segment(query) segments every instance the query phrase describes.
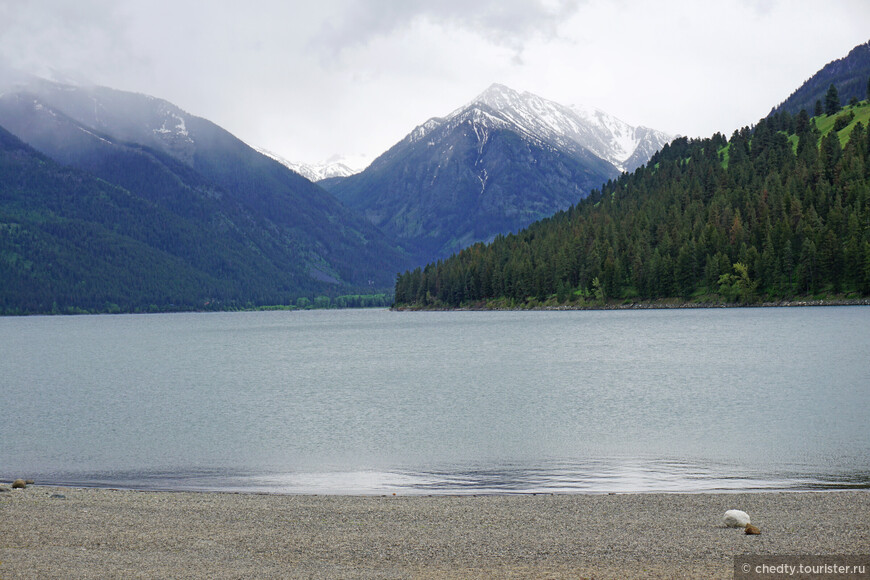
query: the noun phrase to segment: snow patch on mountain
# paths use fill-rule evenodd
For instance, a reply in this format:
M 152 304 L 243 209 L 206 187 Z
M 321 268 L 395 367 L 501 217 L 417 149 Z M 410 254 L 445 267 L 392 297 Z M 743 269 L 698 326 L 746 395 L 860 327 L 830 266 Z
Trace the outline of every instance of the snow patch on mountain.
M 171 111 L 167 111 L 167 119 L 164 119 L 160 128 L 152 130 L 155 133 L 163 135 L 168 135 L 172 134 L 189 138 L 189 133 L 187 129 L 185 121 L 182 117 Z M 167 120 L 172 124 L 172 128 L 167 128 Z
M 444 119 L 432 118 L 427 121 L 423 124 L 415 128 L 408 136 L 408 140 L 412 143 L 420 141 L 435 129 L 442 125 Z
M 82 132 L 91 136 L 92 137 L 96 138 L 98 140 L 108 144 L 112 144 L 112 142 L 92 132 L 81 126 L 77 128 Z

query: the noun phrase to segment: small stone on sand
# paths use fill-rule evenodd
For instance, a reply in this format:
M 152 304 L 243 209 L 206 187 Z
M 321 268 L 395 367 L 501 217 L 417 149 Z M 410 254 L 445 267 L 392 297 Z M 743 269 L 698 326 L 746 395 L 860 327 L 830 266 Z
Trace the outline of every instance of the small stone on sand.
M 743 528 L 751 522 L 749 516 L 746 512 L 739 510 L 733 510 L 733 509 L 725 512 L 723 520 L 725 526 L 728 527 Z

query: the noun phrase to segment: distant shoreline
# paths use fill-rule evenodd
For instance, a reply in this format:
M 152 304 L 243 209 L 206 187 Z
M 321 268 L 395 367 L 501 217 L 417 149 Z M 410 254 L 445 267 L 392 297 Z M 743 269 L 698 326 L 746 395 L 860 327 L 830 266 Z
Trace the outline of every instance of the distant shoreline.
M 822 554 L 870 554 L 870 491 L 780 493 L 445 496 L 332 496 L 128 491 L 30 486 L 0 494 L 0 579 L 146 577 L 220 578 L 672 578 L 676 577 L 733 578 L 735 556 L 749 555 Z M 752 536 L 723 524 L 723 513 L 731 508 L 746 511 L 762 535 Z
M 507 307 L 498 305 L 481 305 L 457 307 L 429 306 L 425 307 L 392 306 L 391 310 L 398 311 L 566 311 L 589 310 L 642 310 L 695 309 L 744 308 L 809 307 L 842 306 L 870 306 L 870 298 L 845 299 L 826 300 L 820 299 L 787 300 L 779 301 L 741 304 L 737 303 L 691 302 L 672 300 L 648 301 L 574 305 L 569 304 L 522 306 Z
M 386 309 L 394 311 L 564 311 L 587 310 L 621 310 L 735 308 L 786 307 L 847 306 L 870 306 L 870 298 L 806 299 L 742 304 L 736 303 L 704 302 L 691 302 L 676 300 L 668 300 L 629 302 L 612 302 L 604 304 L 543 304 L 507 307 L 502 305 L 479 305 L 458 307 L 436 306 L 379 306 L 331 308 L 300 308 L 290 305 L 276 305 L 251 308 L 203 309 L 171 309 L 155 311 L 134 311 L 52 312 L 0 313 L 0 318 L 15 318 L 33 316 L 79 316 L 117 314 L 121 315 L 140 314 L 183 314 L 245 312 L 269 312 L 274 311 L 297 312 L 333 310 L 367 310 Z

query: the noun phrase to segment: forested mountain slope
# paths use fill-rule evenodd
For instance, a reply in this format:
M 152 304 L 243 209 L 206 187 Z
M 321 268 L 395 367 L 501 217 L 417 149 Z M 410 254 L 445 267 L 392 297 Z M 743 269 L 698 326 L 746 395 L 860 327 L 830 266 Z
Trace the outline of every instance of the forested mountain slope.
M 829 63 L 809 79 L 782 103 L 772 110 L 771 114 L 784 111 L 796 116 L 802 109 L 814 114 L 817 101 L 824 107 L 827 94 L 832 84 L 836 87 L 838 100 L 841 105 L 847 104 L 853 99 L 862 100 L 868 98 L 868 78 L 870 78 L 870 41 L 852 49 L 846 57 Z
M 870 116 L 870 105 L 865 101 L 857 107 L 848 107 L 835 118 L 781 113 L 759 122 L 755 127 L 735 131 L 729 140 L 719 134 L 707 139 L 678 139 L 653 156 L 648 165 L 609 183 L 568 210 L 537 223 L 518 234 L 498 238 L 489 245 L 477 244 L 446 260 L 398 276 L 396 286 L 396 305 L 414 307 L 582 305 L 669 299 L 749 303 L 815 295 L 869 296 L 870 290 L 870 146 L 866 121 Z
M 0 314 L 164 309 L 205 307 L 213 300 L 239 300 L 249 289 L 241 285 L 241 279 L 249 276 L 252 287 L 264 282 L 263 261 L 245 262 L 239 258 L 247 255 L 242 241 L 230 235 L 218 239 L 206 228 L 192 227 L 192 222 L 114 185 L 75 169 L 59 166 L 0 127 Z M 238 280 L 218 275 L 222 268 L 229 268 L 232 261 L 239 270 Z M 280 293 L 280 283 L 262 287 L 264 294 Z
M 88 297 L 84 292 L 58 294 L 51 300 L 20 302 L 22 311 L 39 312 L 59 308 L 97 310 L 106 302 L 128 308 L 190 308 L 208 303 L 220 307 L 289 303 L 300 297 L 335 296 L 388 290 L 396 272 L 412 263 L 395 243 L 320 187 L 251 148 L 215 124 L 189 114 L 161 99 L 104 88 L 68 86 L 30 78 L 9 87 L 0 96 L 0 125 L 58 163 L 75 167 L 89 195 L 68 197 L 54 215 L 60 219 L 87 219 L 126 235 L 125 226 L 101 221 L 112 209 L 90 204 L 90 217 L 74 204 L 103 198 L 97 193 L 111 183 L 147 210 L 138 219 L 150 234 L 136 238 L 140 244 L 151 245 L 162 223 L 172 224 L 172 242 L 150 248 L 183 261 L 174 265 L 158 261 L 136 262 L 139 252 L 127 259 L 129 277 L 138 277 L 142 271 L 167 285 L 164 294 L 127 292 L 116 285 L 127 276 L 119 270 L 103 280 L 102 290 Z M 46 166 L 34 163 L 8 166 L 7 198 L 0 203 L 0 222 L 22 224 L 26 216 L 11 217 L 10 204 L 49 195 L 64 196 L 64 180 L 53 182 L 58 191 L 44 186 Z M 51 244 L 72 265 L 83 250 L 62 235 Z M 207 280 L 199 287 L 181 284 L 191 293 L 179 293 L 167 271 L 188 266 L 178 279 Z M 47 273 L 37 295 L 70 286 L 71 279 L 53 279 Z M 109 276 L 109 271 L 96 267 L 88 279 L 100 272 Z M 25 297 L 24 287 L 7 289 Z M 87 250 L 81 260 L 94 258 Z M 27 193 L 33 183 L 38 191 Z

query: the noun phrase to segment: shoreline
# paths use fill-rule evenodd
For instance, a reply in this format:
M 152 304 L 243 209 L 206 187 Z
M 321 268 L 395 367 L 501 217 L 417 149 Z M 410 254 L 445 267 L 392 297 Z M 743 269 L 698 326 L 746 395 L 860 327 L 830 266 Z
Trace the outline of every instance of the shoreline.
M 106 577 L 265 578 L 612 578 L 733 577 L 735 555 L 870 554 L 870 491 L 714 493 L 564 494 L 457 496 L 390 496 L 287 495 L 208 492 L 166 492 L 32 486 L 0 494 L 0 578 L 102 578 Z M 745 510 L 762 533 L 754 537 L 724 526 L 721 518 L 727 509 Z
M 238 471 L 216 470 L 172 471 L 113 471 L 78 473 L 72 472 L 50 474 L 26 471 L 8 472 L 0 480 L 0 492 L 9 490 L 9 483 L 19 478 L 39 487 L 52 488 L 56 487 L 153 492 L 229 493 L 278 495 L 325 495 L 374 497 L 395 494 L 412 497 L 433 496 L 590 495 L 625 494 L 715 494 L 870 491 L 870 481 L 859 471 L 844 470 L 826 473 L 790 471 L 784 468 L 777 471 L 763 472 L 756 469 L 722 465 L 701 475 L 691 468 L 673 471 L 666 463 L 633 464 L 633 469 L 592 469 L 588 472 L 567 470 L 539 472 L 529 478 L 525 472 L 493 471 L 483 476 L 473 470 L 454 473 L 366 468 L 332 471 Z
M 373 310 L 382 309 L 404 312 L 427 311 L 548 311 L 682 309 L 755 308 L 790 307 L 851 306 L 870 306 L 870 298 L 814 299 L 806 298 L 798 300 L 787 300 L 750 303 L 694 302 L 683 301 L 678 299 L 635 302 L 615 302 L 604 304 L 562 304 L 508 307 L 480 305 L 456 307 L 436 306 L 380 306 L 325 308 L 300 308 L 290 305 L 274 305 L 249 308 L 204 309 L 170 309 L 154 311 L 87 311 L 0 313 L 0 318 L 9 318 L 51 316 L 85 316 L 163 314 L 188 314 L 283 311 L 288 312 L 301 312 L 323 310 Z
M 805 482 L 789 486 L 776 484 L 745 485 L 738 487 L 651 487 L 647 488 L 591 487 L 504 487 L 490 486 L 420 487 L 389 485 L 370 487 L 358 481 L 350 481 L 341 485 L 330 487 L 254 484 L 207 484 L 149 483 L 126 480 L 96 480 L 54 479 L 40 477 L 38 481 L 31 479 L 0 478 L 0 493 L 13 491 L 11 485 L 14 480 L 26 481 L 26 488 L 47 489 L 68 489 L 146 493 L 234 494 L 239 495 L 336 497 L 355 497 L 366 498 L 398 496 L 411 498 L 428 497 L 512 497 L 533 496 L 674 495 L 718 495 L 870 492 L 870 482 L 820 481 Z
M 390 307 L 391 311 L 407 312 L 469 311 L 474 312 L 499 311 L 584 311 L 607 310 L 650 310 L 695 309 L 752 308 L 788 308 L 811 307 L 856 306 L 870 306 L 870 298 L 845 299 L 820 299 L 788 300 L 742 304 L 732 303 L 669 301 L 664 300 L 636 302 L 617 302 L 602 304 L 562 304 L 506 307 L 495 305 L 481 305 L 454 307 L 438 306 L 430 306 L 420 307 L 412 306 Z

